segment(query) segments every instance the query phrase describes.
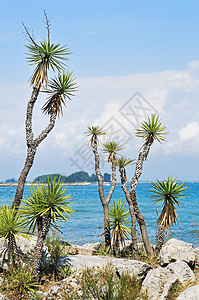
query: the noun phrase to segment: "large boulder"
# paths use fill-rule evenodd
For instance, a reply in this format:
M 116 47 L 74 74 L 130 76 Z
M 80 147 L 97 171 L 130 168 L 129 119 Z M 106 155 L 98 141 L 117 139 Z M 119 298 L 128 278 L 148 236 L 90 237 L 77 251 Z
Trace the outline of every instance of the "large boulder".
M 159 261 L 162 266 L 165 266 L 175 261 L 180 260 L 187 262 L 192 268 L 194 265 L 196 254 L 193 248 L 193 245 L 189 243 L 187 243 L 183 241 L 172 238 L 168 241 L 166 243 L 161 250 L 159 254 Z
M 127 272 L 132 276 L 134 275 L 138 277 L 138 279 L 143 280 L 147 274 L 152 268 L 151 266 L 143 262 L 134 260 L 122 259 L 103 256 L 95 256 L 79 255 L 80 254 L 73 256 L 74 255 L 64 256 L 60 257 L 57 264 L 58 269 L 59 267 L 63 268 L 67 265 L 69 265 L 70 266 L 72 270 L 79 270 L 83 269 L 87 267 L 91 268 L 94 267 L 103 267 L 109 264 L 116 268 L 117 272 L 120 274 L 123 272 Z
M 199 300 L 199 285 L 195 285 L 197 286 L 193 286 L 188 288 L 181 293 L 180 294 L 177 298 L 176 300 Z
M 147 293 L 148 296 L 150 300 L 157 300 L 155 299 L 161 300 L 166 299 L 169 291 L 175 283 L 179 281 L 183 286 L 189 282 L 194 281 L 195 277 L 192 270 L 191 269 L 188 265 L 188 264 L 182 261 L 179 260 L 175 262 L 170 264 L 166 267 L 165 268 L 159 267 L 155 269 L 150 270 L 147 275 L 143 282 L 142 287 L 142 292 Z
M 198 268 L 199 266 L 199 247 L 195 248 L 194 247 L 195 256 L 196 254 L 195 259 L 195 263 Z

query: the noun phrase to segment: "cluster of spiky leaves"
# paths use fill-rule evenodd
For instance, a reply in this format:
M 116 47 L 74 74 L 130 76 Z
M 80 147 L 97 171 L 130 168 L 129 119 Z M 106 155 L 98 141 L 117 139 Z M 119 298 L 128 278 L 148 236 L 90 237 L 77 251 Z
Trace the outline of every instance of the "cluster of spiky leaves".
M 17 266 L 9 266 L 9 268 L 8 269 L 4 271 L 4 280 L 1 284 L 0 291 L 4 293 L 8 298 L 5 299 L 13 299 L 17 300 L 22 299 L 37 299 L 36 296 L 37 295 L 36 291 L 39 287 L 39 285 L 35 282 L 32 268 L 29 265 L 21 263 Z M 30 293 L 31 291 L 31 295 L 30 297 Z
M 133 159 L 122 156 L 121 157 L 117 159 L 117 163 L 119 167 L 125 167 L 133 164 L 135 160 Z
M 41 88 L 42 86 L 46 87 L 47 86 L 48 78 L 48 71 L 51 67 L 54 72 L 56 69 L 59 71 L 64 69 L 65 65 L 65 63 L 61 61 L 64 60 L 68 60 L 67 57 L 70 53 L 69 49 L 65 46 L 60 46 L 60 44 L 51 44 L 50 40 L 44 40 L 38 44 L 32 39 L 33 40 L 30 40 L 28 45 L 26 45 L 26 46 L 28 50 L 27 56 L 28 55 L 27 59 L 30 65 L 36 65 L 36 67 L 30 79 L 30 84 L 31 86 L 35 85 L 36 88 Z
M 49 114 L 54 110 L 58 115 L 58 117 L 60 113 L 63 114 L 62 105 L 66 106 L 65 104 L 65 100 L 67 97 L 70 101 L 72 99 L 71 98 L 77 90 L 75 79 L 72 73 L 63 71 L 63 72 L 58 74 L 58 77 L 56 77 L 48 82 L 48 86 L 49 88 L 44 91 L 50 95 L 47 102 L 46 102 L 42 108 L 43 112 Z
M 108 157 L 107 158 L 108 162 L 110 161 L 115 162 L 117 161 L 116 154 L 123 149 L 123 146 L 119 144 L 121 143 L 116 143 L 115 141 L 111 141 L 103 144 L 104 148 L 101 150 L 105 153 L 108 153 Z
M 133 164 L 134 160 L 135 159 L 131 159 L 123 156 L 117 159 L 117 164 L 119 167 L 120 172 L 125 179 L 126 181 L 127 179 L 126 171 L 125 167 Z
M 92 127 L 88 127 L 88 130 L 84 133 L 88 136 L 92 136 L 91 137 L 89 141 L 90 144 L 91 142 L 91 145 L 94 141 L 95 140 L 97 141 L 97 145 L 98 143 L 97 137 L 100 136 L 107 134 L 104 132 L 103 128 L 102 128 L 98 126 L 90 126 Z
M 77 90 L 75 80 L 72 73 L 63 71 L 66 66 L 65 61 L 67 61 L 70 50 L 66 46 L 62 46 L 59 44 L 55 44 L 51 43 L 50 38 L 50 26 L 49 21 L 45 12 L 44 11 L 46 28 L 47 28 L 48 37 L 38 44 L 30 33 L 27 27 L 23 24 L 25 29 L 28 41 L 26 48 L 28 49 L 27 58 L 29 64 L 36 66 L 30 79 L 30 85 L 40 90 L 42 87 L 46 88 L 45 92 L 49 93 L 50 97 L 43 107 L 43 112 L 50 114 L 53 110 L 59 115 L 60 111 L 62 114 L 62 104 L 65 105 L 64 101 L 66 98 L 71 99 L 71 96 L 74 96 L 74 92 Z M 54 72 L 58 70 L 58 77 L 56 77 L 52 80 L 48 82 L 48 72 L 51 68 Z M 47 85 L 49 87 L 47 90 Z
M 48 178 L 48 182 L 47 186 L 42 186 L 39 184 L 35 187 L 32 185 L 30 189 L 30 196 L 26 196 L 26 200 L 21 201 L 25 204 L 20 208 L 20 212 L 24 215 L 24 221 L 25 225 L 29 227 L 29 230 L 34 232 L 39 217 L 43 217 L 47 215 L 55 223 L 51 225 L 59 230 L 56 225 L 56 221 L 67 221 L 68 216 L 70 216 L 74 210 L 70 206 L 71 203 L 67 201 L 71 196 L 66 194 L 66 188 L 63 188 L 60 178 L 56 183 L 56 177 L 54 177 L 53 180 Z
M 0 213 L 0 237 L 5 238 L 3 239 L 8 239 L 12 234 L 16 239 L 18 235 L 26 237 L 26 233 L 24 229 L 23 228 L 23 222 L 19 213 L 16 214 L 16 211 L 8 206 L 7 204 L 6 206 L 2 207 Z
M 145 143 L 152 143 L 156 140 L 161 143 L 161 142 L 166 141 L 165 136 L 166 134 L 167 136 L 168 132 L 166 132 L 166 128 L 163 124 L 162 126 L 160 119 L 158 115 L 151 114 L 151 116 L 148 116 L 147 120 L 141 123 L 141 124 L 136 131 L 136 136 L 139 137 L 140 137 L 145 140 Z
M 189 187 L 185 187 L 185 184 L 178 184 L 178 183 L 174 177 L 175 176 L 169 175 L 168 179 L 166 181 L 162 181 L 158 180 L 155 184 L 153 181 L 150 185 L 153 189 L 149 191 L 154 194 L 151 195 L 155 205 L 157 203 L 163 202 L 163 208 L 159 218 L 158 217 L 157 225 L 161 225 L 167 228 L 169 227 L 178 220 L 177 215 L 177 210 L 175 206 L 179 206 L 183 204 L 178 201 L 178 199 L 186 198 L 184 197 L 186 196 L 182 193 Z
M 125 237 L 127 240 L 129 234 L 130 237 L 130 229 L 127 225 L 132 224 L 128 221 L 129 215 L 130 215 L 128 210 L 126 210 L 125 205 L 125 200 L 123 203 L 121 198 L 119 198 L 117 203 L 115 197 L 110 207 L 109 215 L 110 227 L 111 232 L 112 230 L 111 237 L 111 245 L 113 246 L 116 242 L 121 241 L 119 242 L 124 243 Z

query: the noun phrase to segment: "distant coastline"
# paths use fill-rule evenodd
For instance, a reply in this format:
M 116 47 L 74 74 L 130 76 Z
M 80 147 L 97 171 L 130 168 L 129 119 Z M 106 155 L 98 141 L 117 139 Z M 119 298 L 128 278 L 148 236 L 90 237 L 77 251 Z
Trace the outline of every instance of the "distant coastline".
M 88 186 L 92 184 L 89 182 L 71 182 L 69 183 L 64 183 L 61 185 L 66 186 Z M 18 183 L 17 182 L 15 183 L 0 183 L 0 187 L 10 187 L 14 186 L 13 187 L 17 186 Z M 38 184 L 34 183 L 26 183 L 25 186 L 32 186 L 32 185 L 36 186 Z

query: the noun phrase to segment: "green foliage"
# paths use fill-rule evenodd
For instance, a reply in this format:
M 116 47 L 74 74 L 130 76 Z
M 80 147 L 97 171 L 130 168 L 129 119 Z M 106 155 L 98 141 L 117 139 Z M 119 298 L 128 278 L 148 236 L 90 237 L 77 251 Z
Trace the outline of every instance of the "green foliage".
M 39 216 L 41 219 L 41 208 L 43 204 L 44 196 L 44 187 L 39 183 L 37 183 L 35 187 L 33 184 L 30 188 L 30 196 L 27 196 L 26 199 L 21 201 L 25 204 L 19 208 L 19 212 L 23 215 L 24 219 L 24 224 L 29 227 L 29 232 L 33 232 L 34 233 L 38 222 Z
M 90 182 L 97 182 L 97 176 L 95 174 L 91 174 L 90 178 Z
M 10 236 L 17 238 L 17 235 L 23 236 L 25 237 L 26 236 L 26 232 L 24 230 L 23 226 L 23 222 L 19 213 L 16 214 L 15 210 L 6 205 L 7 206 L 1 207 L 0 212 L 0 237 L 2 238 L 9 239 Z
M 52 235 L 48 235 L 46 240 L 46 244 L 48 248 L 48 250 L 51 256 L 51 258 L 54 262 L 56 266 L 58 260 L 60 256 L 64 254 L 65 244 L 61 242 L 60 237 L 60 236 L 55 230 Z
M 88 131 L 84 133 L 88 136 L 98 136 L 107 134 L 102 130 L 104 129 L 98 126 L 90 126 L 92 127 L 88 127 Z
M 103 129 L 104 128 L 102 128 L 98 126 L 90 126 L 92 127 L 88 127 L 88 131 L 87 131 L 84 133 L 88 136 L 92 136 L 91 137 L 89 141 L 89 143 L 91 143 L 92 144 L 95 140 L 97 143 L 98 146 L 98 142 L 97 137 L 100 136 L 104 135 L 106 134 Z
M 34 39 L 29 32 L 25 25 L 24 25 L 29 43 L 25 46 L 28 50 L 27 59 L 30 65 L 36 65 L 34 72 L 30 79 L 30 85 L 34 85 L 38 88 L 41 88 L 44 84 L 45 88 L 47 85 L 48 77 L 47 73 L 50 68 L 54 71 L 57 70 L 59 71 L 64 69 L 65 65 L 64 60 L 68 60 L 67 56 L 71 53 L 66 46 L 60 46 L 60 44 L 53 44 L 50 42 L 49 31 L 49 24 L 46 16 L 46 22 L 48 33 L 48 40 L 44 39 L 41 43 L 36 43 Z
M 24 224 L 29 227 L 30 231 L 34 231 L 37 224 L 38 224 L 38 220 L 46 215 L 53 221 L 55 227 L 57 221 L 67 221 L 68 216 L 70 216 L 74 210 L 70 206 L 71 203 L 67 201 L 71 196 L 66 194 L 66 188 L 63 187 L 60 180 L 56 181 L 56 177 L 50 181 L 48 177 L 48 182 L 47 186 L 41 186 L 39 183 L 35 188 L 32 184 L 30 191 L 31 195 L 26 197 L 26 200 L 21 201 L 25 204 L 20 208 L 20 212 L 24 215 Z
M 37 183 L 38 182 L 42 183 L 46 183 L 48 182 L 48 178 L 52 178 L 53 181 L 55 177 L 57 182 L 59 178 L 60 178 L 62 182 L 66 182 L 67 177 L 59 174 L 45 174 L 47 175 L 43 175 L 36 177 L 33 181 L 33 183 Z
M 61 182 L 65 183 L 80 182 L 96 182 L 97 180 L 97 178 L 95 174 L 92 174 L 90 177 L 89 174 L 87 172 L 83 171 L 78 171 L 80 172 L 75 172 L 69 175 L 70 176 L 65 176 L 58 174 L 52 174 L 42 175 L 35 178 L 33 182 L 34 183 L 40 182 L 41 183 L 46 183 L 48 182 L 48 178 L 52 178 L 54 180 L 55 177 L 57 182 L 60 177 Z M 108 175 L 110 176 L 109 173 Z
M 62 74 L 58 74 L 58 77 L 56 77 L 48 82 L 48 86 L 49 88 L 44 91 L 50 95 L 47 102 L 44 105 L 42 109 L 44 113 L 50 114 L 53 110 L 55 110 L 59 117 L 59 113 L 63 114 L 62 107 L 62 103 L 65 107 L 65 100 L 67 97 L 70 101 L 71 100 L 71 96 L 74 96 L 74 92 L 78 91 L 77 90 L 75 80 L 72 73 L 63 71 Z
M 84 171 L 78 171 L 80 172 L 76 172 L 72 174 L 67 177 L 67 181 L 65 182 L 90 182 L 90 177 L 88 173 Z
M 64 266 L 62 269 L 61 266 L 58 270 L 58 276 L 59 280 L 64 279 L 71 275 L 73 271 L 72 270 L 70 266 L 68 265 Z
M 66 300 L 73 300 L 77 299 L 82 300 L 89 300 L 93 299 L 100 300 L 119 300 L 123 299 L 128 300 L 141 299 L 145 300 L 147 299 L 145 295 L 141 294 L 140 290 L 141 288 L 141 282 L 137 281 L 135 277 L 132 277 L 128 274 L 122 274 L 118 277 L 114 268 L 110 264 L 103 269 L 97 271 L 94 269 L 85 269 L 83 273 L 80 281 L 80 285 L 82 293 L 81 296 L 74 292 L 72 295 L 65 294 Z
M 109 217 L 111 234 L 111 245 L 114 249 L 114 246 L 119 247 L 119 242 L 124 243 L 125 238 L 128 238 L 128 234 L 130 237 L 130 229 L 127 225 L 131 224 L 128 220 L 128 219 L 130 215 L 128 210 L 126 210 L 125 205 L 125 200 L 123 203 L 121 198 L 119 198 L 117 203 L 115 198 L 113 201 L 111 205 L 110 206 Z
M 60 280 L 65 278 L 71 274 L 72 272 L 70 266 L 66 266 L 63 268 L 59 267 L 61 268 L 57 269 L 57 264 L 59 257 L 65 254 L 65 243 L 62 242 L 60 238 L 60 234 L 58 234 L 55 230 L 52 235 L 47 235 L 46 242 L 47 247 L 51 257 L 51 261 L 50 263 L 46 265 L 44 263 L 43 268 L 43 270 L 45 275 L 49 276 L 50 274 L 54 276 L 54 278 Z
M 29 266 L 21 264 L 19 266 L 15 267 L 9 267 L 7 271 L 6 269 L 3 274 L 3 282 L 1 285 L 0 289 L 2 293 L 7 294 L 5 295 L 9 297 L 9 299 L 17 300 L 24 299 L 28 299 L 28 293 L 31 292 L 34 294 L 36 293 L 36 289 L 38 289 L 39 285 L 35 283 L 33 273 L 32 275 L 32 270 Z
M 67 201 L 70 197 L 70 195 L 66 195 L 66 191 L 67 189 L 62 186 L 60 179 L 56 182 L 56 178 L 50 181 L 48 178 L 48 183 L 46 188 L 44 188 L 44 199 L 41 211 L 41 215 L 48 214 L 51 218 L 55 222 L 59 220 L 67 221 L 67 217 L 71 215 L 74 210 L 70 208 L 70 204 L 72 203 Z
M 111 180 L 111 175 L 107 173 L 104 173 L 104 174 L 103 178 L 104 182 L 110 182 Z M 96 178 L 97 178 L 97 177 L 96 176 Z
M 175 300 L 176 298 L 176 292 L 178 292 L 180 288 L 180 282 L 177 280 L 173 285 L 168 292 L 167 299 L 170 300 Z
M 136 136 L 139 137 L 143 138 L 145 141 L 145 143 L 152 143 L 156 140 L 161 143 L 162 141 L 166 141 L 165 136 L 166 135 L 169 133 L 165 131 L 166 129 L 167 128 L 163 125 L 161 123 L 159 116 L 157 116 L 153 114 L 152 113 L 150 117 L 148 116 L 147 120 L 142 123 L 141 124 L 136 131 Z
M 175 205 L 179 206 L 183 204 L 178 201 L 178 199 L 186 198 L 185 197 L 183 193 L 188 187 L 183 187 L 185 186 L 184 182 L 183 184 L 178 184 L 175 178 L 171 175 L 170 174 L 168 178 L 166 181 L 162 181 L 158 180 L 155 184 L 153 181 L 150 185 L 153 189 L 149 191 L 154 194 L 151 195 L 155 205 L 157 203 L 163 202 L 163 208 L 159 218 L 157 222 L 157 225 L 161 225 L 167 228 L 171 226 L 177 220 L 178 220 L 176 211 L 177 211 Z
M 123 156 L 117 159 L 117 163 L 119 167 L 125 167 L 133 164 L 134 160 L 135 159 L 131 159 Z
M 123 145 L 122 147 L 119 143 L 114 142 L 116 141 L 110 141 L 112 142 L 105 143 L 103 144 L 104 148 L 101 150 L 105 153 L 108 153 L 108 157 L 107 158 L 108 162 L 111 161 L 115 161 L 115 162 L 117 161 L 116 156 L 117 153 L 123 149 Z

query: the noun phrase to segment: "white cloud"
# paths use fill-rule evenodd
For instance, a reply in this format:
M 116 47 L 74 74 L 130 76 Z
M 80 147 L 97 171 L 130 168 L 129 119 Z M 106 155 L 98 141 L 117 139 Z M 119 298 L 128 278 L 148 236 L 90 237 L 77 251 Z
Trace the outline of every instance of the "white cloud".
M 179 133 L 180 138 L 182 141 L 195 138 L 199 139 L 199 124 L 195 121 L 194 121 L 190 123 L 185 127 L 180 130 Z
M 63 165 L 63 159 L 67 161 L 68 157 L 75 153 L 81 145 L 88 142 L 84 132 L 93 124 L 102 126 L 111 119 L 111 122 L 118 122 L 116 129 L 121 129 L 121 124 L 123 129 L 120 133 L 121 136 L 129 135 L 129 139 L 126 145 L 125 155 L 132 157 L 136 150 L 141 144 L 140 140 L 134 138 L 135 128 L 138 121 L 142 121 L 145 114 L 151 112 L 146 110 L 143 112 L 141 107 L 132 96 L 138 91 L 148 101 L 144 105 L 146 109 L 150 105 L 159 113 L 162 120 L 170 133 L 167 145 L 161 149 L 166 155 L 190 153 L 199 154 L 199 122 L 199 103 L 198 99 L 199 91 L 199 61 L 189 63 L 187 70 L 175 71 L 176 70 L 148 73 L 143 73 L 131 74 L 124 76 L 112 76 L 85 78 L 78 78 L 79 91 L 74 98 L 66 103 L 67 107 L 64 110 L 64 116 L 57 120 L 55 127 L 44 142 L 39 146 L 38 154 L 42 166 L 42 156 L 52 167 L 52 161 L 58 165 Z M 0 116 L 1 121 L 0 130 L 0 156 L 2 160 L 9 160 L 9 156 L 22 155 L 26 152 L 24 125 L 26 105 L 31 93 L 31 89 L 24 85 L 16 86 L 1 87 Z M 45 101 L 44 96 L 42 96 L 35 108 L 33 119 L 33 125 L 35 136 L 48 124 L 48 116 L 43 116 L 40 109 Z M 152 152 L 160 151 L 159 147 L 153 146 Z

